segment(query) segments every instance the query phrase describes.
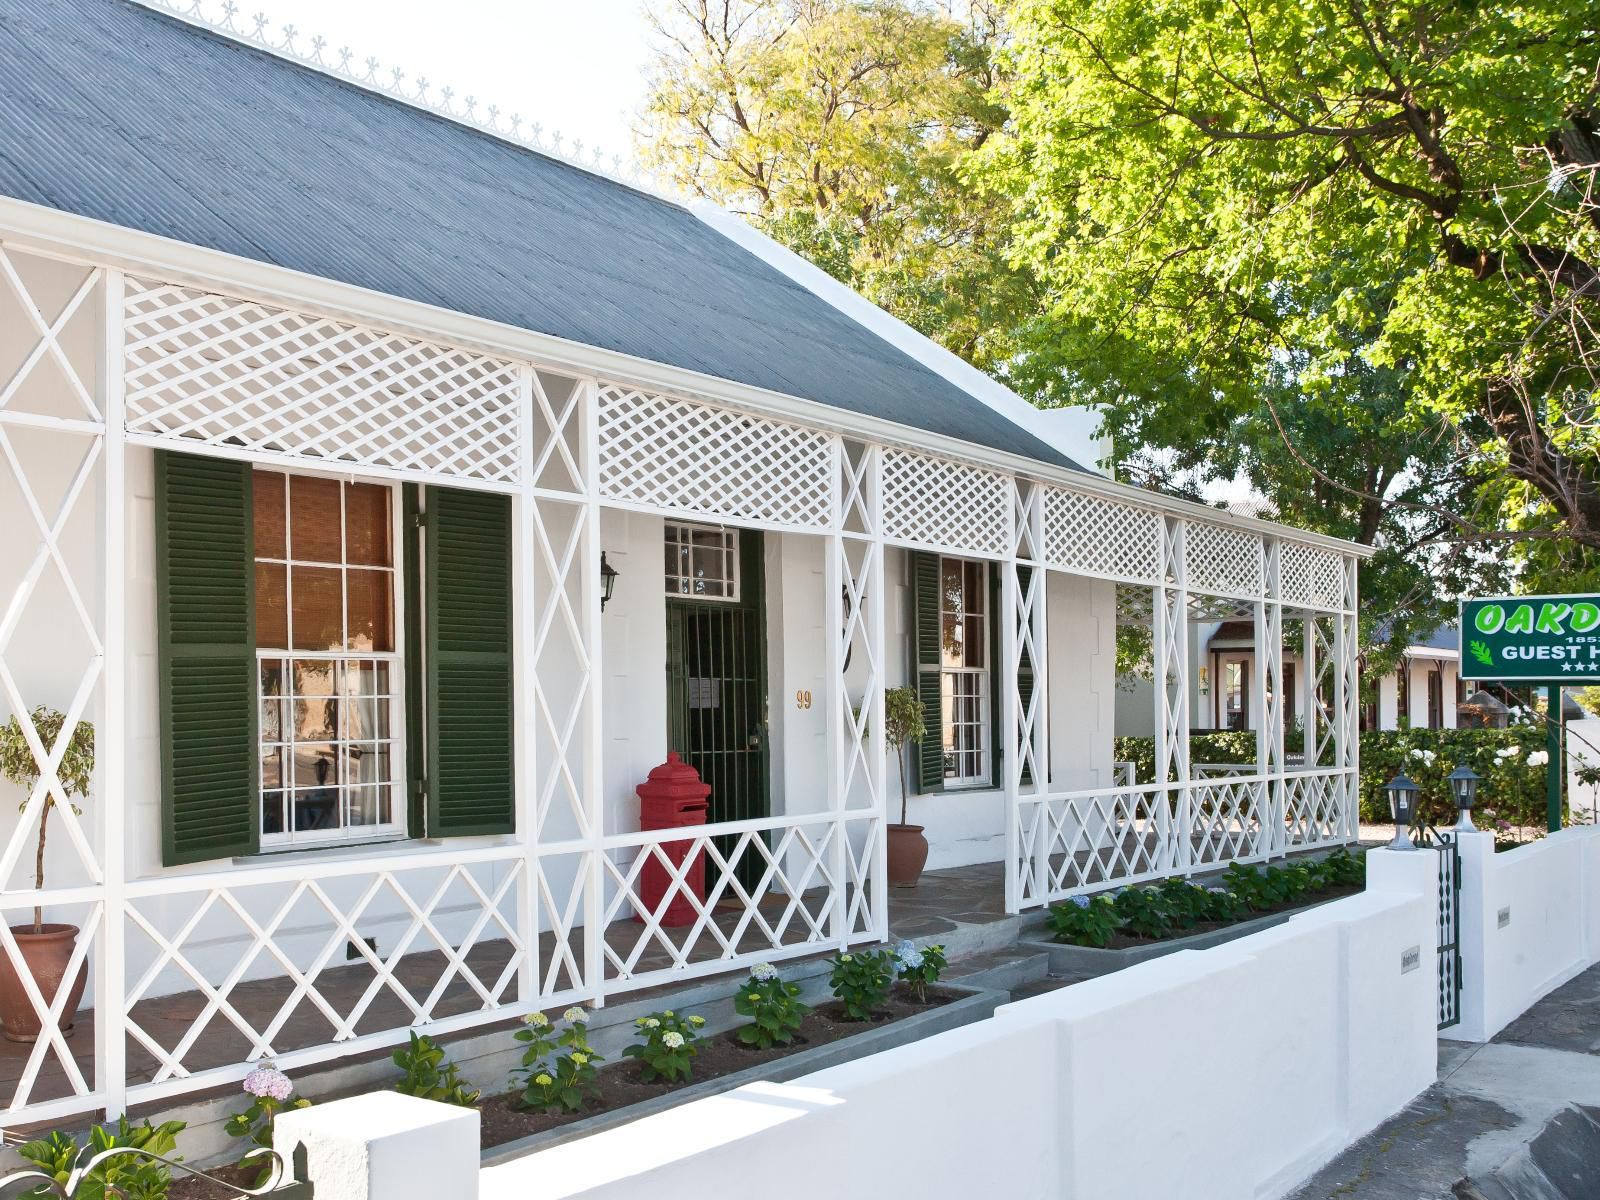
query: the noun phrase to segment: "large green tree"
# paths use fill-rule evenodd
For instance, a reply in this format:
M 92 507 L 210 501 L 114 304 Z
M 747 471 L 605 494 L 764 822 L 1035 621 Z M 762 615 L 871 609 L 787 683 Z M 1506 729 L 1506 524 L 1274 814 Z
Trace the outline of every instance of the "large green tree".
M 1129 446 L 1165 448 L 1202 475 L 1241 470 L 1265 487 L 1281 515 L 1391 547 L 1397 571 L 1423 563 L 1464 580 L 1514 564 L 1528 581 L 1592 584 L 1600 537 L 1600 465 L 1594 433 L 1596 322 L 1600 315 L 1596 28 L 1590 9 L 1561 0 L 1508 4 L 1287 0 L 1016 0 L 1010 10 L 1011 126 L 984 148 L 976 177 L 1015 202 L 1018 260 L 1048 288 L 1049 306 L 1028 332 L 1015 373 L 1037 397 L 1104 405 L 1112 430 Z

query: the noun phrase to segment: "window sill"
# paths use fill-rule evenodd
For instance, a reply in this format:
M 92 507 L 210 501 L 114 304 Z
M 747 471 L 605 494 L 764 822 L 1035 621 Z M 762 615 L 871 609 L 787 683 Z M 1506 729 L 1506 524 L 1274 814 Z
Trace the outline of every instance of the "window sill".
M 363 857 L 363 852 L 374 853 L 388 850 L 399 844 L 410 842 L 425 844 L 426 839 L 413 839 L 403 831 L 359 840 L 335 841 L 309 845 L 265 846 L 255 854 L 235 856 L 231 861 L 241 866 L 268 860 L 276 862 L 319 859 L 333 852 L 348 852 L 353 857 Z

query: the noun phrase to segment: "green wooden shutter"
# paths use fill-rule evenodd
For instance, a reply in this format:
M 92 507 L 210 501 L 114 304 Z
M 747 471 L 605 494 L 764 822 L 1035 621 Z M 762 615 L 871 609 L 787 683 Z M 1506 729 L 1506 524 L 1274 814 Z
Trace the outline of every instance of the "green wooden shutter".
M 919 794 L 944 790 L 943 720 L 941 674 L 940 561 L 936 554 L 910 550 L 908 572 L 912 587 L 915 685 L 925 710 L 926 734 L 914 751 L 916 786 Z
M 251 468 L 245 463 L 160 451 L 155 456 L 156 565 L 159 643 L 159 697 L 162 738 L 162 843 L 164 864 L 177 865 L 258 851 L 260 812 Z
M 515 824 L 512 631 L 511 508 L 506 496 L 431 487 L 426 494 L 424 580 L 426 691 L 426 808 L 428 836 L 436 837 L 513 832 Z

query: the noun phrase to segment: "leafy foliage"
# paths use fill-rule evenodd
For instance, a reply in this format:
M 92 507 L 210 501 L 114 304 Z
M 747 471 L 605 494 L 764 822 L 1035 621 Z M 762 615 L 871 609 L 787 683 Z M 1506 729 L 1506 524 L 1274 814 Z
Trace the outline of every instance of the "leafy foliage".
M 937 944 L 919 947 L 907 939 L 898 944 L 893 951 L 893 963 L 897 979 L 909 988 L 918 1003 L 927 1003 L 927 987 L 937 983 L 948 964 L 943 945 Z
M 120 1148 L 140 1149 L 174 1159 L 177 1134 L 186 1127 L 185 1122 L 169 1121 L 155 1127 L 147 1120 L 134 1124 L 125 1116 L 119 1118 L 115 1128 L 99 1124 L 90 1129 L 86 1143 L 80 1146 L 73 1137 L 58 1130 L 17 1147 L 17 1153 L 64 1188 L 73 1170 L 102 1152 Z M 77 1200 L 165 1200 L 172 1180 L 168 1166 L 133 1154 L 110 1159 L 85 1176 L 73 1197 Z M 21 1194 L 29 1200 L 44 1200 L 57 1194 L 42 1186 Z
M 902 796 L 901 825 L 908 822 L 908 797 L 904 758 L 900 752 L 906 744 L 919 744 L 926 734 L 926 709 L 915 689 L 908 685 L 886 689 L 884 694 L 886 742 L 898 767 Z
M 273 1149 L 273 1123 L 280 1112 L 303 1109 L 311 1105 L 311 1100 L 292 1096 L 292 1088 L 285 1077 L 266 1064 L 251 1076 L 264 1072 L 270 1072 L 282 1080 L 284 1085 L 279 1095 L 253 1093 L 250 1105 L 242 1112 L 230 1115 L 223 1128 L 230 1137 L 246 1140 L 249 1146 L 236 1164 L 243 1168 L 257 1167 L 257 1173 L 253 1186 L 261 1187 L 272 1177 L 273 1169 L 269 1160 L 264 1162 L 259 1156 L 254 1156 L 255 1151 Z
M 885 1003 L 897 970 L 894 955 L 887 951 L 842 952 L 828 962 L 832 968 L 829 981 L 832 992 L 842 1003 L 848 1019 L 854 1021 L 870 1021 Z
M 640 1075 L 645 1082 L 689 1080 L 692 1075 L 692 1061 L 697 1052 L 695 1042 L 705 1022 L 703 1017 L 695 1015 L 680 1017 L 671 1009 L 636 1019 L 636 1042 L 623 1049 L 623 1055 L 640 1060 Z
M 1014 123 L 982 149 L 976 176 L 1016 203 L 1015 256 L 1049 294 L 1048 312 L 1025 333 L 1020 369 L 1036 398 L 1099 404 L 1123 447 L 1156 449 L 1158 464 L 1225 479 L 1241 468 L 1283 516 L 1390 548 L 1384 566 L 1406 575 L 1408 559 L 1441 573 L 1496 574 L 1508 561 L 1481 548 L 1511 541 L 1526 587 L 1592 582 L 1600 538 L 1600 465 L 1592 423 L 1600 318 L 1600 121 L 1597 117 L 1592 21 L 1566 0 L 1536 0 L 1520 6 L 1325 4 L 1312 0 L 1246 0 L 1224 7 L 1201 0 L 1019 0 L 1007 9 L 1014 40 L 1000 62 Z M 1392 589 L 1370 616 L 1398 613 L 1402 590 Z M 1430 546 L 1455 552 L 1430 563 Z
M 469 1108 L 476 1104 L 481 1094 L 461 1078 L 458 1065 L 446 1059 L 444 1048 L 430 1037 L 411 1030 L 408 1045 L 395 1051 L 391 1059 L 404 1075 L 394 1089 L 403 1094 Z
M 40 765 L 27 741 L 18 717 L 14 713 L 4 726 L 0 726 L 0 774 L 30 794 L 41 776 Z M 56 772 L 66 796 L 87 795 L 92 780 L 95 755 L 93 725 L 81 720 L 72 733 Z M 53 751 L 66 721 L 64 714 L 47 706 L 38 706 L 30 714 L 36 735 L 46 753 Z M 47 792 L 40 818 L 35 860 L 35 887 L 41 890 L 45 887 L 45 857 L 49 814 L 57 802 L 53 792 Z M 35 929 L 42 928 L 42 909 L 34 908 Z M 19 812 L 27 807 L 26 795 L 19 806 Z M 73 805 L 74 814 L 82 811 Z
M 578 1111 L 593 1089 L 601 1058 L 587 1042 L 587 1012 L 578 1006 L 564 1012 L 560 1032 L 543 1012 L 534 1012 L 523 1019 L 524 1028 L 515 1031 L 514 1038 L 525 1046 L 519 1067 L 512 1071 L 513 1079 L 522 1078 L 521 1104 L 526 1108 L 570 1112 Z
M 1154 940 L 1178 936 L 1202 923 L 1230 924 L 1257 912 L 1274 909 L 1334 888 L 1364 885 L 1366 858 L 1340 847 L 1322 859 L 1300 861 L 1280 867 L 1233 864 L 1223 873 L 1221 885 L 1207 886 L 1173 876 L 1151 886 L 1126 887 L 1111 893 L 1075 897 L 1047 909 L 1047 919 L 1055 941 L 1105 949 L 1117 932 L 1124 930 L 1131 936 Z
M 1049 907 L 1046 918 L 1055 941 L 1097 948 L 1106 948 L 1122 923 L 1113 899 L 1107 892 L 1090 896 L 1073 896 L 1068 901 Z
M 787 1044 L 794 1039 L 809 1008 L 799 1001 L 800 986 L 783 980 L 772 966 L 763 963 L 755 965 L 750 976 L 734 996 L 735 1013 L 750 1019 L 750 1023 L 739 1028 L 737 1035 L 741 1043 L 761 1049 Z

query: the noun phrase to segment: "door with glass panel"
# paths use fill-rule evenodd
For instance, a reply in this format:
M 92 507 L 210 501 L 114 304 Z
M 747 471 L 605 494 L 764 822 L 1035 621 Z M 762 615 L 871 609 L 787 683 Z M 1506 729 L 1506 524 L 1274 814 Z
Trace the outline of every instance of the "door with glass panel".
M 770 816 L 769 750 L 766 726 L 766 653 L 762 539 L 758 531 L 667 522 L 664 533 L 668 660 L 667 666 L 669 746 L 698 771 L 710 790 L 708 821 L 719 822 Z M 735 874 L 745 888 L 757 886 L 768 864 L 764 856 L 751 846 L 734 863 Z M 720 854 L 731 857 L 739 840 L 736 835 L 715 840 Z

